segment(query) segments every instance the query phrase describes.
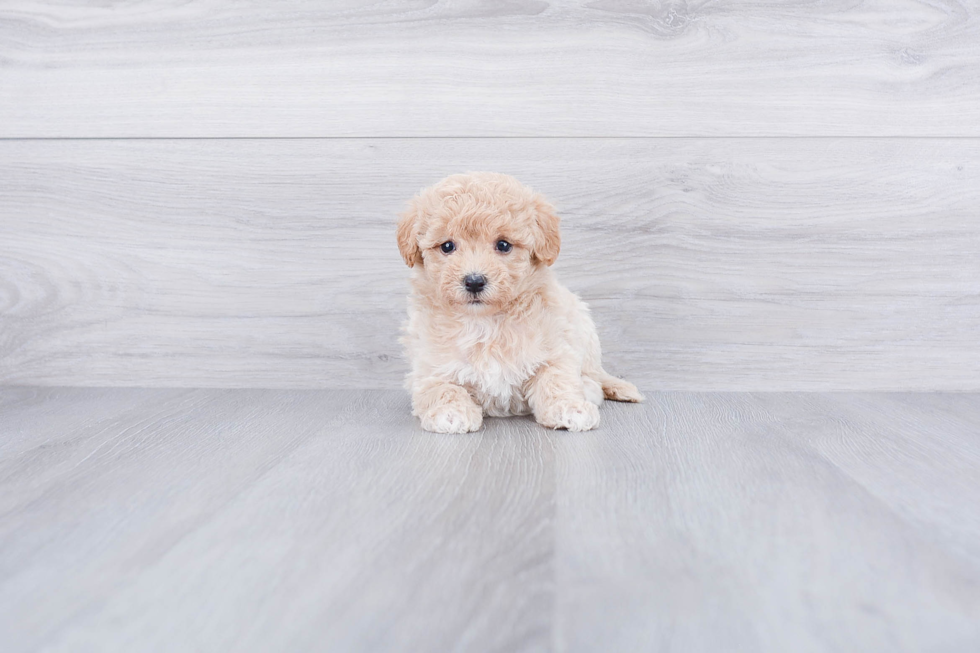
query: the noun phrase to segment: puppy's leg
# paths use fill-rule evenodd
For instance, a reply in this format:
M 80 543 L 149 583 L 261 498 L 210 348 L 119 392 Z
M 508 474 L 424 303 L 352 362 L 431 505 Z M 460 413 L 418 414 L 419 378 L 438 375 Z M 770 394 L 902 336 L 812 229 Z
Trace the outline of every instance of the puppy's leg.
M 587 400 L 597 405 L 598 406 L 602 404 L 604 399 L 604 391 L 599 383 L 589 376 L 583 374 L 582 378 L 584 389 L 584 393 Z
M 534 376 L 530 381 L 528 389 L 528 399 L 536 421 L 544 426 L 555 429 L 565 428 L 571 431 L 583 431 L 595 428 L 599 423 L 599 413 L 597 405 L 586 398 L 582 377 L 578 371 L 557 366 L 545 365 Z
M 476 404 L 467 391 L 461 386 L 438 379 L 426 379 L 416 384 L 412 395 L 413 414 L 420 418 L 422 428 L 428 431 L 442 433 L 464 433 L 479 430 L 482 424 L 482 408 Z

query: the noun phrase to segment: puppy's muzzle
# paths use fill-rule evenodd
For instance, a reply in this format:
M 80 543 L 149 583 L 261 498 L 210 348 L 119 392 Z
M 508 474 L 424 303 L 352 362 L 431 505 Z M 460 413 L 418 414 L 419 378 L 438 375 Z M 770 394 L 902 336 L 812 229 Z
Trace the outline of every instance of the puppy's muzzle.
M 476 295 L 484 290 L 487 281 L 485 276 L 481 274 L 467 274 L 464 279 L 464 286 L 469 293 Z

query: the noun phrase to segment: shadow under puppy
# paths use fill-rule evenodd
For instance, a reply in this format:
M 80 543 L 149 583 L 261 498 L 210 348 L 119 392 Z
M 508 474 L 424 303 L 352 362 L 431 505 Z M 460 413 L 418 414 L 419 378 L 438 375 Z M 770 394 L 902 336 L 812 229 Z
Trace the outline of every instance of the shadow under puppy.
M 483 415 L 498 416 L 533 414 L 537 422 L 549 428 L 584 431 L 599 425 L 598 405 L 606 398 L 637 403 L 643 398 L 634 385 L 605 373 L 600 363 L 600 343 L 586 304 L 559 282 L 550 267 L 555 262 L 560 250 L 559 219 L 553 207 L 541 196 L 508 175 L 480 172 L 453 175 L 414 196 L 396 228 L 398 247 L 407 264 L 413 268 L 407 322 L 403 339 L 412 368 L 405 382 L 412 394 L 413 412 L 426 430 L 444 433 L 464 433 L 481 428 Z

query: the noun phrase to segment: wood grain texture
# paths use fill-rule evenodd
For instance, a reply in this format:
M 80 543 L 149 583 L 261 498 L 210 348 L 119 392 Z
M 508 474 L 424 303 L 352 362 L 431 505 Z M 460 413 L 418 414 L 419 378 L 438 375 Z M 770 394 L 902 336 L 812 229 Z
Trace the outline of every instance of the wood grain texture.
M 332 650 L 545 650 L 549 644 L 553 591 L 554 460 L 552 438 L 529 421 L 493 425 L 480 435 L 464 439 L 425 435 L 414 426 L 404 394 L 242 391 L 4 390 L 1 431 L 14 433 L 14 442 L 0 454 L 0 497 L 0 634 L 5 651 Z
M 341 650 L 442 651 L 746 650 L 761 651 L 971 651 L 980 645 L 980 395 L 653 393 L 643 405 L 606 404 L 599 431 L 580 434 L 545 431 L 526 418 L 488 419 L 482 431 L 462 437 L 421 433 L 402 391 L 334 391 L 0 388 L 0 635 L 5 651 Z
M 511 173 L 550 196 L 564 217 L 559 277 L 593 306 L 609 369 L 649 389 L 787 390 L 980 390 L 980 140 L 934 139 L 335 139 L 320 140 L 6 141 L 0 147 L 0 384 L 228 387 L 399 387 L 405 368 L 396 339 L 409 276 L 394 247 L 394 216 L 415 191 L 454 171 L 488 169 Z
M 558 631 L 565 633 L 560 650 L 797 651 L 970 651 L 980 645 L 980 460 L 979 397 L 922 395 L 740 394 L 656 394 L 640 414 L 615 409 L 604 412 L 606 434 L 595 437 L 566 434 L 558 451 L 558 588 Z M 933 607 L 948 606 L 940 615 Z
M 299 0 L 272 3 L 220 1 L 62 4 L 35 0 L 6 0 L 0 10 L 0 137 L 439 136 L 666 136 L 855 135 L 980 136 L 980 23 L 976 1 L 844 0 L 749 3 L 732 0 L 598 0 L 580 3 L 515 0 L 502 3 L 405 1 L 377 3 L 353 1 L 313 4 Z

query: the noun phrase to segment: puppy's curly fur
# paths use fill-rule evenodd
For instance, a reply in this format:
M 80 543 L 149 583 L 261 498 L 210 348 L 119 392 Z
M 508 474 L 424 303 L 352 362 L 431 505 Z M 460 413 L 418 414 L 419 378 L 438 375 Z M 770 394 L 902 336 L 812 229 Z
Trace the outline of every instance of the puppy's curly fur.
M 545 427 L 582 431 L 597 427 L 602 398 L 632 402 L 644 399 L 634 385 L 605 373 L 600 364 L 600 342 L 586 304 L 558 282 L 551 268 L 560 250 L 559 218 L 551 205 L 541 196 L 508 175 L 481 172 L 453 175 L 420 192 L 402 215 L 397 230 L 398 248 L 412 270 L 409 315 L 403 339 L 412 367 L 405 383 L 412 393 L 413 412 L 427 431 L 457 433 L 479 430 L 484 415 L 497 416 L 532 414 Z

